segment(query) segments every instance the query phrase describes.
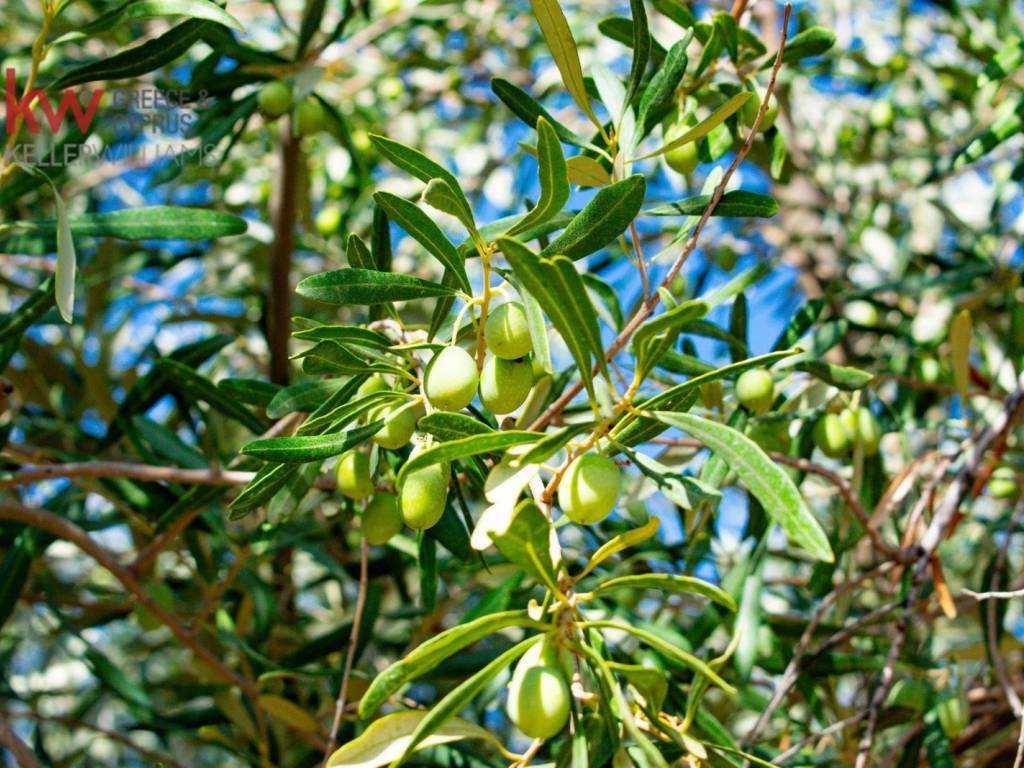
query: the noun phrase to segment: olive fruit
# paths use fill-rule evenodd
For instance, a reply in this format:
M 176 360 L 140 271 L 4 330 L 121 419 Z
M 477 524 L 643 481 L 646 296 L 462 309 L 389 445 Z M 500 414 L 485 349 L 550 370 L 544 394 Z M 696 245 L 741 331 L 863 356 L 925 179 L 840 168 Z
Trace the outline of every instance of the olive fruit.
M 324 108 L 316 99 L 310 98 L 298 105 L 295 111 L 293 127 L 295 135 L 301 137 L 309 136 L 319 132 L 325 128 L 326 116 Z
M 508 688 L 507 710 L 510 718 L 525 735 L 537 739 L 551 738 L 563 730 L 568 721 L 570 705 L 570 692 L 565 677 L 556 665 L 545 663 L 546 652 L 539 660 L 535 657 L 520 662 L 512 676 Z
M 840 414 L 840 418 L 847 433 L 848 439 L 851 447 L 855 445 L 857 440 L 861 441 L 864 456 L 873 456 L 878 453 L 881 435 L 881 431 L 878 422 L 870 410 L 863 406 L 853 409 L 847 409 Z
M 941 365 L 939 361 L 931 356 L 918 361 L 917 368 L 918 375 L 921 381 L 926 384 L 937 384 L 941 379 L 943 374 Z
M 956 739 L 967 726 L 970 714 L 969 709 L 969 704 L 963 695 L 952 691 L 944 691 L 939 697 L 935 706 L 941 728 L 948 739 Z
M 341 455 L 338 461 L 336 469 L 337 488 L 344 496 L 354 499 L 364 498 L 373 493 L 374 486 L 370 470 L 369 457 L 363 452 L 356 450 L 351 450 Z
M 407 473 L 402 480 L 398 490 L 401 515 L 405 523 L 411 528 L 418 530 L 428 529 L 437 523 L 444 511 L 447 498 L 450 467 L 445 461 Z
M 759 93 L 755 93 L 753 98 L 748 99 L 741 108 L 740 114 L 743 123 L 748 127 L 753 127 L 758 113 L 760 109 L 764 96 Z M 778 103 L 777 98 L 772 98 L 767 108 L 763 119 L 758 130 L 765 131 L 771 128 L 774 124 L 778 114 Z
M 380 492 L 374 495 L 363 511 L 361 530 L 367 542 L 372 545 L 381 545 L 385 543 L 401 530 L 403 523 L 402 515 L 399 509 L 398 497 L 394 493 Z
M 260 90 L 257 97 L 257 104 L 260 112 L 266 117 L 273 119 L 285 114 L 292 107 L 292 91 L 288 84 L 279 80 L 267 82 Z
M 336 205 L 326 205 L 316 215 L 314 221 L 317 230 L 323 237 L 327 237 L 337 232 L 341 225 L 342 219 L 342 211 L 340 207 Z
M 475 361 L 471 355 L 459 347 L 449 345 L 433 356 L 426 369 L 424 385 L 424 392 L 431 405 L 440 410 L 455 411 L 461 410 L 472 401 L 478 386 L 478 373 Z
M 870 302 L 862 300 L 855 300 L 847 303 L 844 308 L 843 314 L 846 319 L 855 324 L 865 327 L 873 327 L 877 325 L 878 321 L 878 313 L 875 305 Z
M 559 505 L 570 520 L 579 524 L 594 524 L 604 519 L 614 508 L 621 490 L 621 471 L 612 459 L 602 454 L 588 453 L 573 460 L 562 478 L 558 491 Z
M 885 129 L 892 126 L 894 119 L 894 112 L 891 102 L 884 100 L 877 100 L 872 103 L 868 115 L 870 124 L 874 127 L 880 129 Z
M 356 394 L 358 398 L 364 397 L 373 393 L 386 390 L 389 388 L 383 377 L 375 374 L 366 379 L 358 388 Z
M 989 495 L 994 498 L 999 499 L 1013 499 L 1018 496 L 1019 492 L 1015 471 L 1010 467 L 1002 466 L 995 469 L 992 474 L 987 485 Z
M 409 443 L 411 439 L 416 426 L 416 416 L 412 407 L 406 404 L 399 405 L 385 405 L 371 411 L 368 418 L 371 422 L 383 419 L 384 424 L 375 434 L 373 439 L 382 448 L 393 450 L 400 449 Z
M 699 162 L 697 142 L 691 141 L 668 151 L 664 156 L 666 164 L 673 170 L 685 176 L 691 174 L 696 168 Z M 679 138 L 689 130 L 690 126 L 684 120 L 676 120 L 663 130 L 663 138 L 666 146 Z
M 842 419 L 835 413 L 825 413 L 817 422 L 813 430 L 813 437 L 815 444 L 823 453 L 832 458 L 838 458 L 846 454 L 850 446 L 850 438 Z
M 775 398 L 774 385 L 771 376 L 765 368 L 755 368 L 743 372 L 737 379 L 735 387 L 738 401 L 749 410 L 757 415 L 761 415 L 767 412 Z
M 532 348 L 526 312 L 522 303 L 513 301 L 496 306 L 488 317 L 484 329 L 484 336 L 487 347 L 496 357 L 508 360 L 519 359 L 529 354 Z
M 486 362 L 480 376 L 479 392 L 482 404 L 491 412 L 497 414 L 511 413 L 525 401 L 533 385 L 533 370 L 531 362 L 527 360 L 513 361 L 491 356 Z

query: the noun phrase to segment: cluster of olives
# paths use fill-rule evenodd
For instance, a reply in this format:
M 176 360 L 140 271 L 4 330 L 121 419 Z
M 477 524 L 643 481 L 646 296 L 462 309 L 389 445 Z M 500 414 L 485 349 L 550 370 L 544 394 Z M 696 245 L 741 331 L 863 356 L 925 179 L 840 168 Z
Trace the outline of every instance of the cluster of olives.
M 825 413 L 816 423 L 813 432 L 813 438 L 816 446 L 827 456 L 834 458 L 841 458 L 851 451 L 859 439 L 862 446 L 864 456 L 873 456 L 878 453 L 881 436 L 881 429 L 875 417 L 867 407 L 859 406 L 855 408 L 848 408 L 839 413 Z
M 424 371 L 422 394 L 433 409 L 457 412 L 470 404 L 476 395 L 487 410 L 498 415 L 513 412 L 525 402 L 534 384 L 531 341 L 525 309 L 520 302 L 508 302 L 497 306 L 484 323 L 484 340 L 489 354 L 480 371 L 473 356 L 457 345 L 446 346 L 433 355 Z M 415 530 L 425 530 L 436 524 L 444 513 L 449 488 L 450 464 L 442 462 L 403 474 L 395 493 L 375 490 L 369 454 L 364 449 L 353 449 L 340 456 L 336 466 L 337 488 L 346 497 L 359 501 L 370 499 L 363 510 L 362 529 L 369 544 L 384 544 L 405 525 Z M 565 470 L 558 492 L 559 505 L 570 519 L 581 524 L 593 524 L 605 518 L 613 509 L 620 493 L 621 473 L 614 461 L 602 454 L 590 453 L 576 457 Z M 384 422 L 372 439 L 381 449 L 400 450 L 411 442 L 422 408 L 419 400 L 410 402 L 388 403 L 369 410 L 367 420 Z M 389 388 L 382 376 L 372 376 L 358 389 L 357 398 Z
M 320 102 L 311 96 L 297 105 L 293 105 L 293 96 L 291 87 L 285 82 L 280 80 L 274 80 L 265 84 L 258 93 L 257 104 L 260 111 L 268 120 L 275 120 L 294 108 L 292 128 L 296 136 L 301 137 L 312 135 L 322 131 L 326 124 L 326 113 Z
M 571 701 L 567 678 L 570 674 L 567 654 L 546 641 L 535 645 L 526 651 L 514 670 L 508 685 L 507 712 L 513 723 L 527 736 L 537 739 L 551 738 L 563 730 L 568 721 Z

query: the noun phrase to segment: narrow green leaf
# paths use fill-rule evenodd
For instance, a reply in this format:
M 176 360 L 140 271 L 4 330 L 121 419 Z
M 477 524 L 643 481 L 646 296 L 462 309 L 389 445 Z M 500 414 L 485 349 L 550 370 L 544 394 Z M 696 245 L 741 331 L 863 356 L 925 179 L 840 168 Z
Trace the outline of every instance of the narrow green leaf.
M 825 382 L 843 390 L 852 391 L 861 389 L 869 384 L 875 378 L 872 373 L 857 368 L 828 363 L 821 360 L 803 359 L 791 364 L 794 369 L 806 372 Z
M 267 424 L 240 403 L 230 398 L 212 382 L 187 365 L 173 359 L 165 358 L 157 361 L 155 367 L 162 371 L 171 387 L 177 390 L 189 400 L 197 400 L 205 402 L 212 408 L 237 421 L 254 433 L 261 433 Z
M 783 56 L 783 64 L 789 64 L 813 56 L 822 55 L 832 48 L 836 41 L 836 35 L 831 30 L 815 26 L 802 31 L 793 36 L 786 44 Z
M 576 43 L 564 14 L 557 0 L 530 0 L 533 13 L 537 21 L 567 90 L 580 108 L 595 125 L 600 126 L 600 122 L 593 112 L 586 89 Z
M 728 217 L 751 217 L 766 218 L 776 215 L 779 209 L 778 203 L 771 196 L 742 190 L 732 190 L 723 194 L 713 211 L 711 216 Z M 671 203 L 663 204 L 640 212 L 646 216 L 700 216 L 711 200 L 711 195 L 699 195 Z
M 371 723 L 363 733 L 334 752 L 324 768 L 377 768 L 391 764 L 402 757 L 413 734 L 430 713 L 422 710 L 394 712 Z M 451 717 L 432 729 L 432 733 L 420 742 L 419 748 L 423 749 L 469 738 L 483 740 L 500 749 L 501 745 L 491 732 L 479 726 L 456 717 Z
M 179 16 L 210 21 L 241 32 L 243 28 L 239 21 L 215 3 L 208 0 L 129 0 L 105 13 L 80 28 L 67 32 L 55 40 L 53 44 L 59 44 L 73 40 L 96 36 L 112 29 L 123 26 L 131 22 L 152 18 Z
M 558 592 L 555 570 L 550 553 L 550 523 L 533 500 L 524 500 L 515 509 L 503 528 L 489 532 L 490 537 L 497 549 L 511 562 L 520 568 L 536 581 L 554 592 Z
M 537 439 L 539 433 L 524 431 L 504 431 L 477 434 L 450 440 L 420 452 L 404 464 L 399 474 L 398 481 L 399 486 L 403 477 L 409 473 L 438 463 L 449 462 L 481 454 L 502 451 L 513 446 L 533 442 Z
M 250 405 L 265 409 L 276 395 L 282 388 L 278 385 L 260 379 L 238 378 L 220 380 L 216 385 L 227 395 L 246 405 Z
M 472 290 L 466 273 L 464 260 L 453 243 L 449 241 L 440 228 L 415 204 L 395 195 L 385 192 L 376 192 L 373 197 L 379 206 L 386 211 L 390 218 L 400 226 L 418 242 L 447 269 L 457 277 L 460 286 L 465 293 L 470 294 Z
M 296 292 L 303 297 L 330 304 L 341 305 L 373 305 L 396 301 L 405 301 L 423 298 L 450 296 L 456 293 L 455 289 L 443 285 L 407 275 L 353 268 L 349 268 L 313 275 L 302 280 L 296 288 Z
M 306 0 L 301 21 L 295 56 L 296 61 L 300 61 L 313 37 L 319 30 L 326 6 L 326 0 Z
M 376 149 L 395 165 L 425 183 L 429 183 L 433 178 L 442 179 L 459 198 L 460 206 L 468 217 L 472 220 L 472 209 L 457 179 L 452 173 L 417 150 L 380 135 L 370 134 L 369 138 Z
M 828 539 L 817 520 L 810 511 L 789 475 L 767 457 L 759 446 L 742 433 L 725 425 L 688 414 L 659 411 L 651 414 L 661 422 L 684 431 L 701 441 L 722 458 L 736 473 L 749 490 L 760 502 L 769 516 L 782 526 L 791 542 L 803 548 L 817 559 L 833 563 L 834 557 Z
M 261 439 L 249 442 L 242 447 L 240 452 L 266 461 L 288 463 L 302 463 L 321 460 L 337 455 L 368 440 L 381 428 L 383 422 L 379 420 L 361 427 L 337 434 L 281 437 Z
M 646 136 L 675 108 L 675 95 L 684 76 L 688 63 L 686 50 L 692 38 L 692 33 L 688 31 L 682 39 L 673 44 L 666 57 L 665 61 L 657 70 L 646 87 L 640 100 L 638 122 L 640 127 L 639 138 Z
M 472 622 L 455 626 L 429 639 L 415 648 L 404 657 L 379 674 L 370 685 L 359 704 L 358 717 L 365 719 L 370 717 L 389 696 L 397 691 L 406 683 L 419 677 L 433 669 L 444 660 L 466 647 L 493 633 L 514 626 L 538 629 L 544 628 L 545 624 L 530 619 L 526 611 L 510 611 L 486 615 Z
M 55 298 L 57 307 L 62 318 L 67 324 L 73 321 L 75 280 L 77 265 L 77 257 L 64 202 L 55 188 L 54 193 L 57 222 L 57 258 L 55 274 Z
M 465 680 L 440 700 L 418 724 L 398 762 L 402 762 L 407 757 L 427 738 L 464 710 L 486 685 L 502 671 L 507 668 L 530 648 L 542 639 L 542 635 L 536 635 L 520 642 L 504 652 Z
M 448 214 L 459 220 L 471 236 L 478 237 L 478 232 L 473 216 L 462 207 L 463 198 L 460 194 L 453 191 L 450 185 L 443 179 L 435 178 L 428 183 L 422 194 L 422 200 L 435 209 Z
M 543 118 L 551 125 L 561 141 L 582 148 L 587 148 L 591 146 L 587 141 L 569 129 L 557 120 L 538 102 L 529 94 L 507 80 L 500 78 L 492 78 L 491 83 L 492 91 L 511 111 L 531 128 L 536 128 L 539 119 Z
M 505 234 L 511 236 L 549 220 L 562 210 L 570 196 L 567 165 L 556 132 L 548 121 L 541 117 L 537 121 L 536 127 L 538 134 L 538 171 L 541 193 L 535 207 Z
M 737 609 L 736 604 L 731 595 L 718 587 L 695 577 L 673 574 L 638 574 L 613 578 L 602 582 L 593 594 L 600 595 L 619 589 L 649 589 L 672 593 L 690 593 L 702 595 L 733 612 Z
M 599 620 L 584 622 L 586 626 L 597 628 L 603 628 L 616 630 L 631 634 L 669 659 L 673 660 L 697 673 L 705 676 L 729 694 L 736 694 L 736 689 L 727 682 L 716 672 L 702 660 L 666 641 L 651 632 L 632 625 L 616 621 Z
M 626 88 L 626 105 L 630 105 L 638 92 L 646 70 L 651 53 L 652 42 L 648 26 L 648 22 L 643 0 L 630 0 L 630 6 L 632 18 L 633 44 L 633 55 L 630 72 Z
M 348 382 L 340 378 L 301 382 L 288 386 L 278 391 L 267 406 L 267 416 L 272 419 L 279 419 L 290 413 L 298 411 L 311 411 Z
M 611 183 L 611 175 L 596 159 L 582 155 L 577 155 L 567 159 L 566 163 L 568 180 L 572 183 L 584 187 L 595 187 L 604 186 Z
M 200 240 L 244 233 L 247 227 L 245 220 L 237 216 L 207 209 L 169 206 L 151 206 L 139 208 L 128 208 L 110 212 L 81 214 L 67 217 L 70 232 L 76 236 L 109 237 L 130 241 L 149 240 Z M 40 220 L 20 222 L 18 228 L 33 234 L 57 235 L 60 221 Z
M 646 191 L 646 183 L 643 175 L 637 174 L 600 189 L 587 205 L 570 221 L 563 232 L 541 251 L 542 256 L 561 254 L 574 261 L 600 250 L 622 234 L 639 213 Z
M 614 537 L 600 546 L 590 558 L 587 564 L 576 578 L 577 581 L 582 578 L 607 559 L 617 553 L 653 537 L 659 529 L 660 521 L 655 517 L 651 517 L 645 524 L 634 529 L 629 530 Z
M 518 458 L 521 464 L 541 463 L 546 461 L 565 446 L 571 440 L 578 435 L 591 429 L 595 426 L 594 422 L 587 421 L 569 425 L 558 431 L 548 434 L 541 439 L 528 451 Z
M 443 441 L 456 440 L 475 435 L 489 434 L 495 432 L 490 427 L 474 418 L 465 414 L 439 411 L 435 411 L 419 420 L 417 427 L 419 431 L 429 434 Z
M 72 69 L 47 87 L 50 92 L 80 84 L 99 80 L 112 81 L 125 79 L 149 73 L 177 59 L 189 50 L 209 28 L 211 21 L 190 19 L 159 36 L 142 44 L 101 60 Z
M 654 152 L 635 158 L 631 162 L 657 157 L 687 144 L 701 139 L 722 123 L 729 117 L 740 109 L 753 94 L 748 91 L 741 91 L 732 97 L 722 106 L 706 119 L 680 136 Z

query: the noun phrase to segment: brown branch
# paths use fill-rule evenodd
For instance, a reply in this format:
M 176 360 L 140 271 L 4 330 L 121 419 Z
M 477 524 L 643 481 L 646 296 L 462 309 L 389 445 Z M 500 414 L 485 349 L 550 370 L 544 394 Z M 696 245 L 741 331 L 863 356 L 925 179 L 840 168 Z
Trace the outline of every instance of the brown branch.
M 21 740 L 9 724 L 5 713 L 0 719 L 0 744 L 10 752 L 19 768 L 40 768 L 40 764 L 31 748 Z
M 33 711 L 0 710 L 0 717 L 12 719 L 30 719 L 40 722 L 50 722 L 73 729 L 86 729 L 102 735 L 107 738 L 122 745 L 147 758 L 156 765 L 162 764 L 174 768 L 184 768 L 183 764 L 177 761 L 169 755 L 138 745 L 121 733 L 72 717 L 43 715 Z
M 696 247 L 700 236 L 725 191 L 730 180 L 751 149 L 769 105 L 781 66 L 787 37 L 787 28 L 792 6 L 787 4 L 782 25 L 780 46 L 773 65 L 769 82 L 755 120 L 746 139 L 714 190 L 710 200 L 682 251 L 676 259 L 662 282 L 661 287 L 668 288 Z M 606 360 L 611 360 L 625 347 L 641 324 L 654 312 L 661 300 L 660 293 L 656 291 L 644 300 L 630 320 L 606 351 Z M 573 400 L 584 388 L 582 376 L 549 406 L 527 429 L 534 431 L 540 431 Z M 596 364 L 591 371 L 591 377 L 598 375 L 600 367 Z
M 282 126 L 281 157 L 281 173 L 274 215 L 274 237 L 269 256 L 269 285 L 266 318 L 266 329 L 270 358 L 270 379 L 272 383 L 285 385 L 289 376 L 288 344 L 290 335 L 291 293 L 290 277 L 297 209 L 297 191 L 300 157 L 300 139 L 293 134 L 293 127 L 290 122 Z
M 250 682 L 229 668 L 212 652 L 197 641 L 196 637 L 178 622 L 141 584 L 130 570 L 119 563 L 113 554 L 101 546 L 81 528 L 73 523 L 46 510 L 31 508 L 8 502 L 0 502 L 0 519 L 18 522 L 46 531 L 73 544 L 108 571 L 183 644 L 192 651 L 194 655 L 226 682 L 239 688 L 254 701 L 260 694 Z
M 188 485 L 222 486 L 229 487 L 247 485 L 257 473 L 218 468 L 194 469 L 143 464 L 129 462 L 97 461 L 75 463 L 28 465 L 12 473 L 9 477 L 0 479 L 0 490 L 28 485 L 47 480 L 62 478 L 127 478 L 151 482 L 164 482 Z M 325 490 L 333 490 L 337 485 L 333 477 L 325 475 L 316 479 L 315 487 Z
M 337 734 L 346 704 L 348 686 L 354 661 L 355 653 L 359 639 L 359 628 L 364 610 L 368 586 L 368 543 L 365 537 L 361 537 L 360 546 L 360 575 L 359 586 L 341 684 L 336 702 L 335 711 L 324 754 L 324 768 L 328 762 L 336 744 Z

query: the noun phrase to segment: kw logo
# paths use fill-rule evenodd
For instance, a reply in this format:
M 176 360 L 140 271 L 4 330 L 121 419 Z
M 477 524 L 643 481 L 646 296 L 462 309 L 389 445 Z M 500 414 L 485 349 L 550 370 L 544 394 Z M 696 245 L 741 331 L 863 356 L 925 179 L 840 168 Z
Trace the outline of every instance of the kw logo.
M 83 109 L 77 97 L 71 89 L 64 89 L 56 111 L 49 98 L 42 89 L 33 89 L 26 93 L 18 100 L 16 73 L 13 68 L 7 68 L 5 73 L 6 79 L 6 132 L 13 135 L 23 120 L 30 133 L 37 134 L 41 130 L 32 106 L 36 103 L 41 107 L 51 131 L 56 133 L 64 122 L 69 110 L 80 131 L 87 132 L 94 118 L 104 91 L 92 91 L 87 109 Z

